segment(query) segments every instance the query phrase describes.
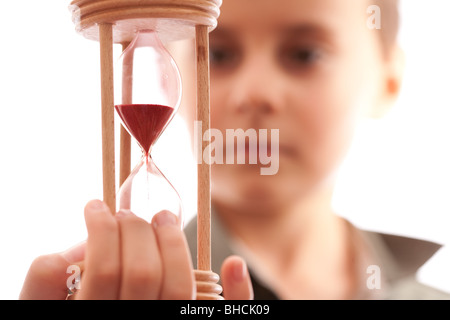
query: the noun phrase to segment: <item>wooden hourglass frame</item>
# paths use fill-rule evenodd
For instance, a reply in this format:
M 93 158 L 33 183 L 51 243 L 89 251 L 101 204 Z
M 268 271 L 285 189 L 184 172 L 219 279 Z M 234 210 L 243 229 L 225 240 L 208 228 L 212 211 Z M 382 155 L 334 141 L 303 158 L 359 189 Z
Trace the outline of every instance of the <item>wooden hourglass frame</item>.
M 70 7 L 77 32 L 81 34 L 87 39 L 99 41 L 100 45 L 101 79 L 102 144 L 103 178 L 103 197 L 112 212 L 116 212 L 116 187 L 114 126 L 114 113 L 113 44 L 121 44 L 124 51 L 135 36 L 137 31 L 145 29 L 156 30 L 162 42 L 191 38 L 195 33 L 197 76 L 197 120 L 202 122 L 202 135 L 210 128 L 209 65 L 209 32 L 216 27 L 222 0 L 73 0 Z M 215 299 L 221 299 L 221 286 L 217 284 L 219 276 L 211 271 L 211 225 L 210 160 L 198 165 L 197 260 L 197 269 L 195 275 L 197 286 L 197 300 Z M 130 175 L 131 138 L 126 130 L 121 125 L 120 140 L 120 184 Z

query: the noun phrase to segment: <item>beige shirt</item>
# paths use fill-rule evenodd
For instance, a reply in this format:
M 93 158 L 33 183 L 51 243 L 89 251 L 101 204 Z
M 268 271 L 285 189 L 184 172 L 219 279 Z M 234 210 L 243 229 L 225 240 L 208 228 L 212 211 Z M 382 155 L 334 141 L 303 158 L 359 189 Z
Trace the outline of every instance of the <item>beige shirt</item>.
M 450 299 L 450 293 L 446 293 L 418 282 L 415 277 L 418 270 L 431 256 L 439 250 L 441 246 L 432 242 L 399 236 L 360 230 L 348 223 L 351 231 L 351 238 L 356 250 L 355 264 L 361 272 L 357 277 L 359 280 L 358 291 L 354 299 L 398 299 L 402 300 L 437 299 Z M 212 242 L 211 247 L 212 271 L 219 274 L 222 263 L 229 255 L 237 254 L 247 258 L 245 254 L 227 233 L 213 212 L 211 234 Z M 276 294 L 262 276 L 258 275 L 257 270 L 252 267 L 251 260 L 246 259 L 252 281 L 255 300 L 266 299 L 278 299 Z M 197 237 L 197 224 L 195 218 L 186 226 L 185 231 L 195 266 L 197 253 L 196 241 Z

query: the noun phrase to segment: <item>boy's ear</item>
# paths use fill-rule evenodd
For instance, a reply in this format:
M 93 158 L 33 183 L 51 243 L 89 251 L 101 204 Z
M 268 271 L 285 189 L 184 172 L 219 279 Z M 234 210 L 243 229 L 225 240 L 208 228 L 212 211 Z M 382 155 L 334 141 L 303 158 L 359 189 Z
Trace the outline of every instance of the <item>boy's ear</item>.
M 381 118 L 393 107 L 399 95 L 402 86 L 405 62 L 405 53 L 398 45 L 390 51 L 390 55 L 386 59 L 382 73 L 382 75 L 379 98 L 378 102 L 371 111 L 369 116 L 373 118 Z

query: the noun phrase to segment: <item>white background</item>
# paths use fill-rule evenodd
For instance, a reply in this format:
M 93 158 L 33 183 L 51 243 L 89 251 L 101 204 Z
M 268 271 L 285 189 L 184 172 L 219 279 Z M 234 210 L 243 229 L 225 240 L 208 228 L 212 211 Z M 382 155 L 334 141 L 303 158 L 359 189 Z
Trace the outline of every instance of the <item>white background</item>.
M 40 1 L 0 1 L 0 203 L 1 209 L 0 236 L 0 299 L 16 299 L 31 261 L 38 255 L 64 250 L 86 238 L 82 208 L 88 200 L 102 197 L 99 74 L 99 44 L 76 35 L 67 6 L 69 1 L 56 0 Z M 448 22 L 450 3 L 446 0 L 409 0 L 403 2 L 401 43 L 408 56 L 403 93 L 396 108 L 383 120 L 364 123 L 357 135 L 354 146 L 342 169 L 335 199 L 336 211 L 361 227 L 427 239 L 450 245 L 450 142 L 450 80 L 450 26 Z M 189 156 L 190 144 L 183 122 L 176 118 L 153 151 L 155 161 L 181 193 L 189 220 L 195 210 L 195 169 Z M 424 281 L 450 292 L 450 253 L 444 248 L 421 270 L 420 277 Z M 135 162 L 140 152 L 134 148 Z

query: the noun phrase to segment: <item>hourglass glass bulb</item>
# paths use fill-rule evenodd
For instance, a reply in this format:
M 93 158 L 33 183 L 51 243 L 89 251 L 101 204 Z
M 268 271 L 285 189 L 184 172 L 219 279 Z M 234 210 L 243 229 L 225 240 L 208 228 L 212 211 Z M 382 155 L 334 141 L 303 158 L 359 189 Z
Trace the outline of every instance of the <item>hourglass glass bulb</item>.
M 182 221 L 181 201 L 178 194 L 154 163 L 150 153 L 152 147 L 167 126 L 177 110 L 181 99 L 181 78 L 177 67 L 174 61 L 159 39 L 156 32 L 149 30 L 140 31 L 120 57 L 116 71 L 118 82 L 116 82 L 116 101 L 123 101 L 115 106 L 122 123 L 131 135 L 135 138 L 142 150 L 142 158 L 140 162 L 120 188 L 118 198 L 118 208 L 130 210 L 150 222 L 153 216 L 160 211 L 167 210 L 177 215 L 181 225 Z
M 126 122 L 121 113 L 131 110 L 127 105 L 139 106 L 132 109 L 133 114 L 128 121 L 136 122 L 136 118 L 148 118 L 139 124 L 129 123 L 123 123 L 129 131 L 146 153 L 164 129 L 166 125 L 177 110 L 181 99 L 181 80 L 179 71 L 172 57 L 162 44 L 155 31 L 149 30 L 139 31 L 137 35 L 120 57 L 117 68 L 117 79 L 121 80 L 116 84 L 115 101 L 122 101 L 121 105 L 115 106 L 123 122 Z M 146 117 L 146 113 L 154 111 L 149 106 L 157 106 L 158 111 L 156 116 Z M 148 131 L 151 127 L 155 127 L 152 133 Z M 147 125 L 144 121 L 152 121 Z

